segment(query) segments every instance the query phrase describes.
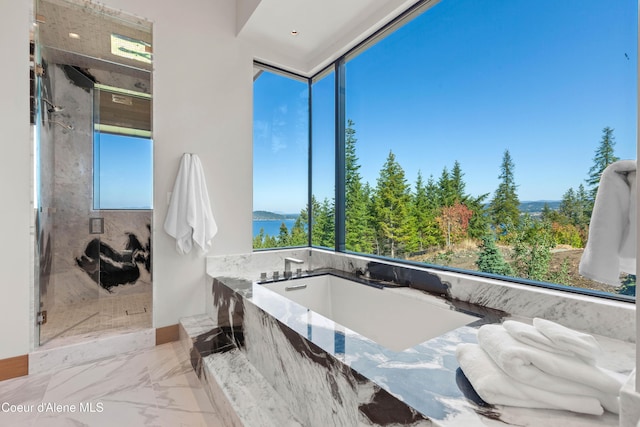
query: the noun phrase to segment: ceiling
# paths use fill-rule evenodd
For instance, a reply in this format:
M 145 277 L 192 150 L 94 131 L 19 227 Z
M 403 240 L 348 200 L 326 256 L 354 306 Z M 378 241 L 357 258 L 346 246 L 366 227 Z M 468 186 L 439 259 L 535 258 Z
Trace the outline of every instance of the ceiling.
M 236 0 L 237 12 L 236 26 L 238 37 L 244 39 L 252 46 L 255 59 L 307 76 L 311 76 L 316 73 L 414 4 L 418 0 Z M 297 31 L 297 35 L 292 35 L 291 31 Z
M 141 79 L 150 79 L 151 64 L 111 54 L 111 35 L 116 34 L 151 44 L 151 23 L 89 2 L 77 3 L 61 0 L 41 0 L 36 2 L 36 20 L 38 24 L 38 38 L 46 53 L 46 58 L 49 62 L 72 65 L 87 69 L 97 69 L 116 72 Z M 76 33 L 78 38 L 71 38 L 70 33 Z
M 236 32 L 238 37 L 246 41 L 251 48 L 255 59 L 306 76 L 313 75 L 410 7 L 419 0 L 236 0 Z M 102 67 L 125 67 L 139 78 L 151 71 L 152 65 L 112 55 L 110 49 L 110 35 L 114 33 L 151 43 L 151 24 L 147 21 L 106 8 L 99 4 L 78 0 L 38 0 L 36 13 L 41 20 L 38 27 L 41 44 L 47 47 L 48 60 L 86 68 L 95 68 L 96 61 L 100 61 Z M 81 37 L 73 39 L 68 33 L 76 33 Z M 297 31 L 297 35 L 292 35 L 292 31 Z

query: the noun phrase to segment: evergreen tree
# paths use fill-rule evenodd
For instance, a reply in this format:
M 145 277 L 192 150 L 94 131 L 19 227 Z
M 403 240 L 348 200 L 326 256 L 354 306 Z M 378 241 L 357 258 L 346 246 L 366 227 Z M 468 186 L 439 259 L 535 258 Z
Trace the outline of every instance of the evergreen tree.
M 593 209 L 593 203 L 590 198 L 588 193 L 582 184 L 580 184 L 576 193 L 576 198 L 579 208 L 581 211 L 581 216 L 582 220 L 578 225 L 585 229 L 589 225 L 591 216 Z
M 489 230 L 489 219 L 487 213 L 487 209 L 485 206 L 485 201 L 489 194 L 490 193 L 486 193 L 475 198 L 468 196 L 466 198 L 465 203 L 473 213 L 469 222 L 468 233 L 469 237 L 475 239 L 481 239 Z
M 368 243 L 371 248 L 370 253 L 381 255 L 382 253 L 381 242 L 378 233 L 378 228 L 376 223 L 375 196 L 375 188 L 374 190 L 367 181 L 364 185 L 363 189 L 367 202 L 367 211 L 369 222 L 366 230 Z
M 429 178 L 429 183 L 425 186 L 420 170 L 416 180 L 415 189 L 415 193 L 413 197 L 412 210 L 412 214 L 414 225 L 416 244 L 416 249 L 421 251 L 428 247 L 432 246 L 438 243 L 436 224 L 435 218 L 436 218 L 435 204 L 433 200 L 429 199 L 429 185 L 433 191 L 434 186 L 432 177 Z
M 283 247 L 290 246 L 291 244 L 290 235 L 287 227 L 285 223 L 283 221 L 280 226 L 279 233 L 277 240 L 277 246 L 279 247 Z
M 503 230 L 508 229 L 518 223 L 520 213 L 519 208 L 520 203 L 516 191 L 517 187 L 514 177 L 514 164 L 511 158 L 509 151 L 505 150 L 501 166 L 501 171 L 499 178 L 501 181 L 489 206 L 489 211 L 494 225 Z
M 505 260 L 501 252 L 497 246 L 494 237 L 489 234 L 485 234 L 482 238 L 482 243 L 481 248 L 476 265 L 479 271 L 506 276 L 513 276 L 513 271 L 509 264 Z
M 346 249 L 351 251 L 367 253 L 371 252 L 370 232 L 368 232 L 369 224 L 369 218 L 367 206 L 368 202 L 368 196 L 364 190 L 359 172 L 360 167 L 356 153 L 356 144 L 357 140 L 355 136 L 354 122 L 349 119 L 345 133 L 345 184 L 346 196 L 345 222 L 346 234 L 345 238 Z
M 614 155 L 615 139 L 613 135 L 613 129 L 607 126 L 603 130 L 602 138 L 593 158 L 593 164 L 589 170 L 588 178 L 585 180 L 590 188 L 590 197 L 591 201 L 594 201 L 597 193 L 601 176 L 605 168 L 620 159 Z
M 564 223 L 572 224 L 576 224 L 580 221 L 582 214 L 582 209 L 578 204 L 575 192 L 572 187 L 563 194 L 559 209 L 558 209 L 564 220 Z
M 260 227 L 259 234 L 254 237 L 253 240 L 253 249 L 260 249 L 265 247 L 264 244 L 265 235 L 264 228 Z
M 334 203 L 327 198 L 326 197 L 320 205 L 312 196 L 312 203 L 315 207 L 313 211 L 313 223 L 312 244 L 315 246 L 327 247 L 332 248 L 335 246 L 335 237 L 334 228 L 335 224 L 334 213 Z
M 273 248 L 278 247 L 278 243 L 277 239 L 273 236 L 266 234 L 264 238 L 263 248 Z
M 291 230 L 290 241 L 290 246 L 306 246 L 308 243 L 308 238 L 307 234 L 305 230 L 305 224 L 306 220 L 303 219 L 302 212 L 306 214 L 306 210 L 303 210 L 301 213 L 296 220 Z
M 433 175 L 430 175 L 425 189 L 426 193 L 427 205 L 429 222 L 425 225 L 425 232 L 427 237 L 427 241 L 432 242 L 433 245 L 442 244 L 445 242 L 436 220 L 440 213 L 441 206 L 439 202 L 439 193 L 437 184 L 435 182 Z
M 396 160 L 394 153 L 390 151 L 387 159 L 380 173 L 377 183 L 374 199 L 375 220 L 377 224 L 377 231 L 383 245 L 383 252 L 394 258 L 402 251 L 410 237 L 410 219 L 409 215 L 410 199 L 410 190 L 406 180 L 404 171 Z
M 456 199 L 456 194 L 453 182 L 446 166 L 443 169 L 437 184 L 437 199 L 439 207 L 451 206 L 455 203 Z
M 549 203 L 545 202 L 542 209 L 541 214 L 541 219 L 544 221 L 552 222 L 555 220 L 556 212 L 556 211 L 550 208 Z
M 555 245 L 555 241 L 548 223 L 540 221 L 535 221 L 526 213 L 521 219 L 518 225 L 514 245 L 514 260 L 512 265 L 518 277 L 527 278 L 532 280 L 543 281 L 548 280 L 550 274 L 549 269 L 551 257 L 551 250 Z
M 464 174 L 461 170 L 460 163 L 456 160 L 453 167 L 450 175 L 451 187 L 453 191 L 454 198 L 454 202 L 462 202 L 466 198 L 465 193 L 465 187 L 466 185 L 463 179 Z

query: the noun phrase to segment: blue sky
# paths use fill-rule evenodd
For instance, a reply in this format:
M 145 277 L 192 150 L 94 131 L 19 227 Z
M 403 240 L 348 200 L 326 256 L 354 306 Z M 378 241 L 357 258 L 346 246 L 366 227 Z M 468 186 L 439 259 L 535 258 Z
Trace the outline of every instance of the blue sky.
M 153 187 L 152 154 L 153 146 L 151 140 L 146 138 L 109 134 L 96 132 L 95 138 L 99 140 L 100 150 L 95 160 L 99 162 L 99 172 L 100 186 L 94 186 L 94 198 L 99 200 L 101 209 L 152 209 Z
M 637 2 L 628 0 L 606 2 L 591 0 L 546 0 L 534 2 L 519 0 L 444 0 L 347 64 L 347 118 L 354 120 L 362 177 L 373 186 L 391 149 L 406 173 L 408 182 L 413 185 L 419 169 L 426 180 L 432 174 L 436 181 L 445 165 L 449 170 L 456 159 L 461 164 L 468 194 L 477 195 L 496 191 L 503 152 L 508 148 L 515 165 L 515 176 L 520 200 L 559 200 L 567 189 L 583 184 L 605 126 L 614 128 L 616 156 L 636 159 L 637 27 Z M 254 133 L 254 172 L 254 209 L 297 212 L 306 204 L 306 117 L 306 85 L 265 73 L 255 84 Z M 333 195 L 333 123 L 332 76 L 314 87 L 314 193 L 320 198 Z

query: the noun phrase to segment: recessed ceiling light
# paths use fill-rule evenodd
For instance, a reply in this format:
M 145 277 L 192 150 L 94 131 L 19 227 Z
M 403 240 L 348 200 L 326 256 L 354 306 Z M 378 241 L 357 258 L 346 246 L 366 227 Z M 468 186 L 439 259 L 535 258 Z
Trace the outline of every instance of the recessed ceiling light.
M 299 34 L 300 33 L 296 30 L 293 30 L 289 33 L 293 36 L 298 36 Z
M 80 37 L 80 35 L 76 33 L 72 32 L 71 32 L 68 34 L 70 38 L 75 39 L 79 39 Z

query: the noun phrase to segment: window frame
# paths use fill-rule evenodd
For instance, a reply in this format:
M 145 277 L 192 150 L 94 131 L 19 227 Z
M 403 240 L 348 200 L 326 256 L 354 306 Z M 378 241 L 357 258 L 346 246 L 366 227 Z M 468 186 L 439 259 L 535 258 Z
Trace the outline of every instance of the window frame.
M 312 247 L 311 233 L 312 213 L 311 205 L 312 199 L 312 176 L 311 172 L 312 168 L 312 78 L 306 77 L 279 67 L 275 66 L 257 60 L 253 60 L 253 68 L 258 69 L 258 72 L 254 74 L 253 81 L 254 83 L 259 77 L 265 71 L 298 81 L 306 84 L 308 96 L 307 109 L 307 119 L 308 123 L 307 136 L 308 143 L 307 146 L 307 206 L 309 206 L 308 213 L 308 223 L 307 242 L 306 246 L 290 246 L 267 248 L 251 248 L 253 252 L 277 250 L 296 248 Z
M 404 12 L 361 42 L 334 60 L 327 66 L 309 78 L 254 60 L 254 66 L 281 73 L 302 80 L 307 80 L 309 88 L 309 144 L 308 191 L 309 223 L 312 224 L 313 212 L 311 200 L 312 196 L 312 174 L 313 170 L 312 155 L 312 129 L 313 125 L 312 114 L 312 84 L 333 71 L 335 75 L 334 95 L 335 99 L 335 201 L 334 209 L 335 215 L 335 243 L 334 248 L 314 246 L 312 242 L 312 227 L 309 225 L 308 238 L 308 247 L 367 258 L 379 261 L 460 274 L 481 279 L 487 279 L 580 295 L 636 304 L 636 297 L 625 295 L 521 278 L 500 275 L 478 271 L 461 269 L 442 265 L 406 260 L 371 254 L 350 251 L 346 249 L 346 240 L 345 217 L 346 213 L 345 198 L 346 187 L 345 183 L 346 95 L 346 63 L 396 30 L 438 3 L 438 0 L 420 0 Z M 253 250 L 258 251 L 284 249 L 276 248 Z

